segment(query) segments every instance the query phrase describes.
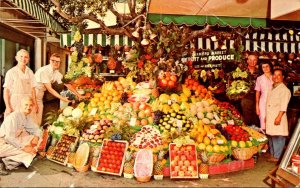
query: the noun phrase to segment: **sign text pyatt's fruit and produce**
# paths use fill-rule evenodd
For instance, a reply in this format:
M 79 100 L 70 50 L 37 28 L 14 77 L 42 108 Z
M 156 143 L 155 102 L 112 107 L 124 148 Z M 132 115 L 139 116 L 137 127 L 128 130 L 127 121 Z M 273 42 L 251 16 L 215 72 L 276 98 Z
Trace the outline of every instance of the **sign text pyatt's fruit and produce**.
M 234 54 L 230 54 L 228 51 L 224 50 L 214 50 L 212 51 L 207 51 L 197 52 L 195 56 L 189 57 L 184 57 L 182 58 L 182 62 L 192 61 L 193 63 L 193 67 L 196 69 L 202 69 L 221 68 L 222 66 L 222 61 L 226 61 L 231 62 L 229 61 L 234 61 L 235 57 Z

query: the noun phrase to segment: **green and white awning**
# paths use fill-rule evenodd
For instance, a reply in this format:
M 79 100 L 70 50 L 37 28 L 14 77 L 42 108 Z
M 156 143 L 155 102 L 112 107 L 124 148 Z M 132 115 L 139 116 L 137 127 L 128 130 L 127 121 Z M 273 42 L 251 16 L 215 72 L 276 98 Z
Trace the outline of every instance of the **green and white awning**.
M 83 43 L 85 46 L 94 45 L 92 46 L 99 45 L 104 46 L 111 45 L 109 46 L 120 45 L 120 46 L 127 45 L 131 46 L 133 45 L 133 41 L 127 36 L 121 35 L 115 35 L 97 34 L 84 34 L 82 35 L 83 39 Z M 72 37 L 70 33 L 68 34 L 62 34 L 60 37 L 60 43 L 62 47 L 69 46 L 71 46 L 74 42 Z
M 23 10 L 33 17 L 39 20 L 53 31 L 58 32 L 66 32 L 65 28 L 64 28 L 56 21 L 54 17 L 44 10 L 40 5 L 35 2 L 31 0 L 9 0 L 9 2 L 11 2 L 15 5 Z

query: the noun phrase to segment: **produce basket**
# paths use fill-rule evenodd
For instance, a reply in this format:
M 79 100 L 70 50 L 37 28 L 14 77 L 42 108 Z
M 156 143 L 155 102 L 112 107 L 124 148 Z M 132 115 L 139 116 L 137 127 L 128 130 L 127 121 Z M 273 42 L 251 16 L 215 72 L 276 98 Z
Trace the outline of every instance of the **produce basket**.
M 222 153 L 213 153 L 212 155 L 208 156 L 208 163 L 211 164 L 215 164 L 220 162 L 225 159 L 226 155 Z
M 136 177 L 137 181 L 142 182 L 149 182 L 151 178 L 151 176 L 142 176 L 140 177 Z
M 232 155 L 233 155 L 235 159 L 240 160 L 247 160 L 251 159 L 254 154 L 257 153 L 257 147 L 255 146 L 251 146 L 253 147 L 245 148 L 234 148 L 232 151 Z

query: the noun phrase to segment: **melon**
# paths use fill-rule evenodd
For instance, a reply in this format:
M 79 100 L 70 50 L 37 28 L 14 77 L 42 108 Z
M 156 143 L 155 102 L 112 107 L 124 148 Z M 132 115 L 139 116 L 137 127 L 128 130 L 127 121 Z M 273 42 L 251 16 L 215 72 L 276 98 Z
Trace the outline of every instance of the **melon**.
M 87 164 L 89 157 L 89 155 L 90 151 L 89 153 L 90 148 L 88 144 L 86 143 L 84 143 L 80 145 L 77 150 L 74 158 L 74 167 L 78 167 L 77 168 L 85 166 Z
M 134 165 L 134 176 L 138 178 L 141 177 L 145 177 L 152 176 L 153 166 L 153 155 L 152 150 L 144 149 L 142 149 L 137 152 L 137 153 Z

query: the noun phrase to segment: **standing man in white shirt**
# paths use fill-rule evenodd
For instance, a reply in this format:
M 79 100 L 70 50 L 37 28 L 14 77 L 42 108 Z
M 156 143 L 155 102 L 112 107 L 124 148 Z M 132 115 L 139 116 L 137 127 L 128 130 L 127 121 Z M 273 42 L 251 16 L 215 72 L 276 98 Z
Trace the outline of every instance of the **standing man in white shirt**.
M 37 84 L 36 90 L 37 102 L 39 109 L 39 111 L 37 115 L 37 119 L 38 125 L 41 125 L 42 121 L 43 109 L 43 97 L 46 90 L 48 90 L 52 95 L 61 100 L 65 102 L 72 102 L 66 97 L 64 97 L 60 95 L 57 91 L 53 89 L 52 85 L 56 83 L 59 84 L 63 84 L 62 80 L 63 76 L 59 71 L 60 64 L 61 60 L 60 55 L 56 53 L 53 53 L 50 58 L 50 64 L 49 64 L 38 69 L 35 74 L 35 77 Z M 79 99 L 83 97 L 72 87 L 69 86 L 71 85 L 64 84 L 67 88 L 75 94 Z
M 4 88 L 4 100 L 6 108 L 4 116 L 7 117 L 11 113 L 20 109 L 21 100 L 26 97 L 30 97 L 33 99 L 34 109 L 32 112 L 33 117 L 35 117 L 35 113 L 37 113 L 39 109 L 37 108 L 36 99 L 35 87 L 37 86 L 33 72 L 27 65 L 30 59 L 29 54 L 26 50 L 22 49 L 16 53 L 16 59 L 18 64 L 6 72 L 5 81 L 3 86 Z

